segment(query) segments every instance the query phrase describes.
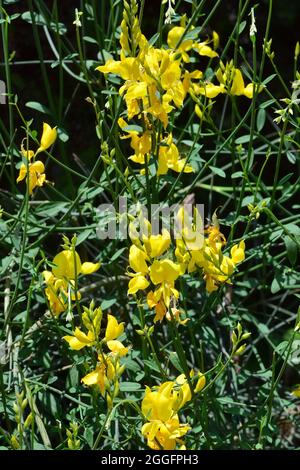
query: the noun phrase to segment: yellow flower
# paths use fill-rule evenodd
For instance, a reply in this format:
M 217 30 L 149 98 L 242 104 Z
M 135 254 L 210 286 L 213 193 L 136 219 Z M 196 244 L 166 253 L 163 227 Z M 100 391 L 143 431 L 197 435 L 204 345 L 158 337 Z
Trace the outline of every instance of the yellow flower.
M 217 49 L 219 45 L 220 41 L 218 33 L 215 31 L 214 30 L 212 35 L 213 41 L 214 50 L 215 49 Z
M 28 162 L 29 180 L 29 186 L 28 190 L 30 195 L 31 195 L 36 186 L 42 187 L 46 180 L 45 169 L 44 164 L 38 160 L 33 163 Z M 27 172 L 27 167 L 23 162 L 20 168 L 18 177 L 16 181 L 18 183 L 26 178 Z
M 171 238 L 170 234 L 166 229 L 162 229 L 162 234 L 152 235 L 149 236 L 151 237 L 143 237 L 144 246 L 145 246 L 147 253 L 151 258 L 155 258 L 161 256 L 164 252 L 168 250 L 169 247 L 171 242 Z
M 178 376 L 174 382 L 173 394 L 174 400 L 173 408 L 177 411 L 185 405 L 192 398 L 191 391 L 189 384 L 185 375 L 182 374 Z M 196 385 L 194 389 L 194 393 L 198 393 L 205 387 L 206 381 L 205 376 L 199 372 L 198 372 L 197 376 L 199 377 Z M 195 376 L 193 369 L 190 373 L 191 380 Z
M 166 314 L 166 318 L 168 321 L 172 321 L 174 319 L 177 323 L 181 325 L 184 325 L 191 319 L 187 318 L 181 321 L 180 314 L 181 316 L 181 311 L 177 308 L 176 307 L 172 307 L 171 309 L 171 313 L 169 310 Z
M 68 342 L 71 349 L 76 350 L 80 350 L 86 346 L 93 346 L 95 343 L 95 336 L 93 332 L 89 330 L 87 335 L 83 332 L 77 327 L 76 327 L 74 332 L 74 336 L 72 336 L 68 335 L 63 337 L 64 340 Z
M 190 173 L 194 171 L 192 167 L 186 163 L 186 159 L 180 157 L 179 152 L 177 147 L 174 143 L 172 139 L 172 134 L 169 134 L 167 138 L 165 139 L 163 143 L 159 148 L 158 162 L 158 166 L 157 175 L 162 175 L 167 173 L 169 168 L 178 173 L 182 172 L 186 173 Z
M 214 98 L 221 93 L 226 93 L 225 87 L 223 84 L 219 85 L 215 85 L 212 83 L 206 82 L 203 86 L 199 86 L 195 87 L 195 93 L 203 95 L 210 99 Z
M 129 257 L 129 262 L 130 266 L 136 273 L 145 274 L 148 272 L 148 267 L 145 260 L 148 258 L 146 254 L 140 249 L 134 245 L 133 244 L 130 248 Z
M 103 357 L 99 356 L 98 359 L 100 361 L 97 365 L 94 371 L 89 373 L 80 380 L 86 385 L 91 386 L 96 385 L 99 387 L 100 391 L 103 396 L 105 395 L 106 386 L 107 382 L 111 382 L 115 380 L 117 372 L 116 367 L 108 356 L 104 355 Z
M 166 382 L 164 389 L 161 385 L 157 391 L 153 391 L 147 386 L 144 398 L 142 402 L 142 412 L 146 419 L 150 421 L 156 420 L 165 421 L 169 420 L 174 412 L 173 407 L 173 403 L 171 397 L 171 393 L 173 385 L 173 382 Z
M 182 442 L 179 438 L 184 435 L 191 429 L 189 425 L 179 423 L 178 415 L 174 415 L 173 418 L 165 422 L 157 421 L 145 423 L 142 428 L 142 433 L 147 439 L 147 444 L 151 449 L 156 450 L 174 450 L 178 442 L 182 447 Z
M 124 323 L 119 324 L 116 318 L 112 315 L 109 314 L 107 315 L 108 319 L 105 336 L 105 340 L 107 341 L 114 340 L 123 334 L 124 330 Z
M 194 49 L 202 56 L 206 56 L 212 58 L 216 57 L 218 56 L 217 52 L 213 50 L 209 45 L 208 47 L 209 40 L 202 42 L 193 44 L 193 49 Z
M 204 231 L 206 238 L 204 238 L 202 233 L 197 232 L 202 229 L 202 220 L 200 214 L 195 210 L 193 222 L 190 221 L 184 207 L 178 211 L 177 218 L 177 223 L 180 227 L 176 234 L 176 248 L 175 253 L 177 260 L 180 264 L 182 275 L 186 269 L 189 273 L 195 271 L 197 267 L 202 268 L 204 279 L 206 283 L 206 290 L 210 293 L 217 290 L 220 284 L 227 282 L 230 283 L 230 278 L 234 271 L 236 265 L 245 259 L 245 243 L 242 241 L 231 248 L 231 257 L 227 256 L 222 253 L 222 247 L 226 244 L 226 240 L 224 236 L 220 231 L 218 222 L 215 214 L 213 217 L 213 224 Z
M 132 278 L 129 283 L 128 288 L 128 294 L 135 294 L 139 290 L 143 290 L 149 286 L 149 281 L 144 277 L 148 272 L 148 267 L 146 263 L 147 256 L 145 252 L 144 252 L 133 244 L 130 248 L 129 257 L 129 261 L 130 267 L 136 272 L 133 274 L 128 274 L 132 276 Z
M 232 84 L 230 92 L 230 94 L 235 95 L 243 95 L 249 98 L 249 99 L 253 98 L 253 83 L 248 84 L 245 88 L 244 80 L 241 71 L 238 69 L 234 69 L 234 75 Z
M 144 290 L 145 289 L 149 286 L 149 282 L 145 277 L 140 275 L 136 275 L 129 281 L 128 288 L 128 294 L 134 294 L 140 290 Z
M 131 138 L 131 147 L 136 152 L 128 158 L 136 163 L 143 164 L 145 163 L 145 158 L 151 150 L 152 143 L 152 139 L 151 134 L 147 131 L 139 136 L 137 131 L 132 130 L 128 131 L 126 136 L 120 137 L 124 139 L 127 138 Z M 122 130 L 127 126 L 126 122 L 123 118 L 119 118 L 118 123 Z
M 70 249 L 66 250 L 63 250 L 54 257 L 53 262 L 56 266 L 52 268 L 53 274 L 58 278 L 65 278 L 69 280 L 74 280 L 76 276 L 82 275 L 91 274 L 98 270 L 101 264 L 99 263 L 93 263 L 89 262 L 81 263 L 81 260 L 77 252 Z
M 153 320 L 155 324 L 158 321 L 162 321 L 165 316 L 167 312 L 167 309 L 161 297 L 160 293 L 151 291 L 147 294 L 147 303 L 150 309 L 155 308 L 155 312 L 156 314 Z
M 225 86 L 228 94 L 239 96 L 243 95 L 250 99 L 254 98 L 253 97 L 254 89 L 254 83 L 249 83 L 245 88 L 245 85 L 242 73 L 239 69 L 232 66 L 232 64 L 228 64 L 225 66 L 221 63 L 221 68 L 215 73 L 221 85 Z M 260 92 L 263 88 L 261 86 L 258 91 Z
M 48 271 L 43 271 L 43 275 L 45 282 L 47 286 L 45 290 L 45 294 L 48 300 L 51 312 L 56 316 L 63 312 L 67 309 L 68 285 L 66 281 L 55 278 L 52 272 Z
M 175 49 L 181 53 L 185 62 L 189 62 L 189 57 L 187 53 L 193 46 L 193 40 L 191 39 L 183 39 L 178 48 L 176 47 L 180 40 L 185 30 L 185 28 L 181 26 L 175 26 L 169 31 L 167 39 L 168 46 L 172 49 Z
M 109 340 L 108 342 L 107 340 L 107 345 L 110 350 L 112 353 L 121 357 L 127 354 L 129 350 L 129 348 L 124 346 L 120 341 L 116 340 Z
M 200 392 L 205 386 L 206 384 L 206 379 L 204 375 L 199 372 L 198 371 L 198 375 L 199 379 L 198 380 L 195 388 L 194 391 L 196 393 Z
M 50 125 L 44 122 L 43 125 L 43 131 L 40 143 L 40 147 L 38 149 L 36 153 L 37 154 L 48 149 L 55 141 L 57 137 L 57 132 L 56 127 L 53 128 L 52 129 Z
M 198 70 L 194 70 L 193 72 L 189 72 L 185 70 L 184 73 L 182 82 L 185 94 L 185 97 L 188 92 L 192 94 L 197 94 L 196 91 L 195 86 L 198 86 L 191 80 L 197 79 L 201 79 L 203 75 L 202 71 Z
M 126 347 L 120 342 L 116 339 L 123 334 L 124 330 L 124 323 L 118 323 L 117 319 L 113 315 L 107 314 L 108 320 L 104 339 L 107 343 L 107 346 L 110 350 L 113 355 L 122 356 L 126 355 L 130 349 Z
M 233 246 L 230 251 L 233 263 L 236 264 L 242 262 L 245 258 L 245 242 L 242 240 L 240 243 Z
M 162 384 L 153 391 L 147 386 L 146 391 L 141 405 L 142 412 L 148 422 L 143 425 L 142 429 L 142 433 L 147 439 L 147 443 L 150 448 L 155 449 L 174 450 L 177 444 L 184 444 L 178 439 L 188 432 L 190 426 L 184 424 L 180 424 L 177 412 L 179 408 L 178 403 L 178 395 L 173 388 L 179 385 L 175 382 L 169 381 Z M 183 381 L 180 376 L 179 380 Z
M 33 150 L 29 150 L 25 149 L 23 144 L 22 142 L 21 148 L 21 152 L 23 157 L 24 157 L 30 161 L 34 156 L 34 152 Z
M 185 32 L 186 28 L 182 26 L 175 26 L 170 30 L 168 34 L 167 41 L 169 47 L 181 53 L 184 61 L 189 63 L 190 59 L 187 53 L 189 51 L 192 49 L 196 50 L 201 56 L 206 56 L 211 58 L 219 56 L 208 44 L 212 41 L 208 40 L 201 42 L 197 42 L 192 39 L 185 39 L 185 37 L 177 48 L 177 45 Z M 213 38 L 213 43 L 215 49 L 218 45 L 218 35 L 214 31 Z
M 131 57 L 127 57 L 122 59 L 121 61 L 115 61 L 111 59 L 106 62 L 104 66 L 99 66 L 95 69 L 103 73 L 112 73 L 120 76 L 124 80 L 136 80 L 140 77 L 139 66 L 138 62 L 135 58 Z
M 298 385 L 297 388 L 292 391 L 292 394 L 298 398 L 300 398 L 300 385 Z
M 155 260 L 150 268 L 150 277 L 152 282 L 156 285 L 164 282 L 173 283 L 179 276 L 181 272 L 180 270 L 180 266 L 172 261 L 168 259 L 161 260 Z

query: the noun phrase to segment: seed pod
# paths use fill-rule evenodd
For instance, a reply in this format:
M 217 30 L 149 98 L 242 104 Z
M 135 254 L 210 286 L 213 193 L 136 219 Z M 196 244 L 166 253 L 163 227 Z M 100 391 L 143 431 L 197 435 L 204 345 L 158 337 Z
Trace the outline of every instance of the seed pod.
M 10 440 L 11 442 L 11 444 L 14 449 L 18 449 L 20 448 L 20 444 L 16 436 L 14 435 L 12 435 Z
M 33 421 L 33 416 L 32 411 L 27 417 L 24 423 L 24 429 L 26 429 L 30 427 Z

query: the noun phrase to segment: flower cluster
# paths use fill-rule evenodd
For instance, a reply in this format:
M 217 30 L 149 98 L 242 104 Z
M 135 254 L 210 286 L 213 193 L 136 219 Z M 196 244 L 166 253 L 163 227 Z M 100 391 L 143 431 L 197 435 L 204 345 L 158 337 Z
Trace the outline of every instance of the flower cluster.
M 178 262 L 183 266 L 184 272 L 192 273 L 198 269 L 202 271 L 203 277 L 206 283 L 206 290 L 210 293 L 217 290 L 220 285 L 226 283 L 230 283 L 230 278 L 234 272 L 236 265 L 245 259 L 245 244 L 243 240 L 238 244 L 235 244 L 230 251 L 230 256 L 224 255 L 222 250 L 226 242 L 225 236 L 220 231 L 219 224 L 216 216 L 213 217 L 213 223 L 204 230 L 204 237 L 194 228 L 201 223 L 201 218 L 196 208 L 194 210 L 193 221 L 189 221 L 189 215 L 185 210 L 183 206 L 178 212 L 177 216 L 180 220 L 180 226 L 182 227 L 181 238 L 177 238 L 175 254 Z
M 204 56 L 212 59 L 218 57 L 216 50 L 219 45 L 219 38 L 217 33 L 213 32 L 212 38 L 200 42 L 198 35 L 198 28 L 188 27 L 186 15 L 182 17 L 180 26 L 173 26 L 170 30 L 167 37 L 167 47 L 158 48 L 151 44 L 141 32 L 137 15 L 137 3 L 133 0 L 130 6 L 124 1 L 124 13 L 121 27 L 120 46 L 121 44 L 120 60 L 109 59 L 105 64 L 95 69 L 105 74 L 114 74 L 120 77 L 124 82 L 119 91 L 126 104 L 128 120 L 135 119 L 134 125 L 129 125 L 124 118 L 119 118 L 119 125 L 125 134 L 122 138 L 130 138 L 134 154 L 130 157 L 132 161 L 142 165 L 146 165 L 152 153 L 156 156 L 156 175 L 164 175 L 170 169 L 176 172 L 193 172 L 193 167 L 187 163 L 187 159 L 181 157 L 172 133 L 166 131 L 169 123 L 169 116 L 171 112 L 182 107 L 184 101 L 189 94 L 195 102 L 195 112 L 202 119 L 203 111 L 207 106 L 207 99 L 215 98 L 219 93 L 226 93 L 232 95 L 243 95 L 249 98 L 253 98 L 254 84 L 250 82 L 246 87 L 241 71 L 234 66 L 232 61 L 225 66 L 221 61 L 216 74 L 218 85 L 204 79 L 205 73 L 197 68 L 191 71 L 186 68 L 190 64 L 192 52 L 198 54 L 198 58 L 193 58 L 193 62 L 197 63 L 200 57 Z M 161 133 L 159 122 L 163 127 L 166 134 Z
M 147 421 L 142 428 L 142 434 L 147 438 L 147 444 L 151 449 L 158 450 L 175 450 L 177 443 L 181 449 L 185 449 L 184 443 L 180 438 L 186 434 L 191 429 L 188 424 L 180 423 L 178 415 L 178 411 L 192 398 L 192 394 L 200 392 L 204 387 L 206 383 L 205 376 L 198 372 L 198 379 L 195 388 L 191 392 L 191 379 L 189 382 L 183 373 L 173 381 L 167 381 L 152 390 L 146 386 L 146 391 L 142 403 L 142 413 Z M 195 372 L 191 371 L 190 378 L 193 378 Z
M 46 285 L 45 294 L 49 303 L 50 311 L 56 316 L 68 309 L 70 318 L 72 309 L 71 303 L 76 300 L 80 300 L 80 293 L 77 289 L 77 279 L 80 274 L 85 275 L 91 274 L 98 270 L 101 264 L 99 263 L 86 262 L 82 263 L 79 255 L 75 249 L 76 237 L 73 237 L 70 243 L 67 237 L 64 236 L 63 250 L 58 253 L 54 258 L 52 262 L 52 271 L 47 270 L 43 271 L 43 275 Z
M 151 282 L 154 289 L 149 291 L 147 297 L 147 301 L 150 308 L 155 308 L 156 315 L 153 321 L 162 320 L 166 314 L 172 298 L 178 299 L 179 293 L 175 286 L 175 282 L 181 273 L 181 266 L 167 257 L 163 257 L 169 248 L 171 243 L 171 237 L 169 232 L 165 229 L 162 230 L 162 234 L 153 235 L 151 225 L 149 221 L 142 216 L 140 220 L 141 240 L 133 221 L 130 225 L 130 236 L 133 243 L 129 251 L 129 264 L 132 271 L 128 272 L 131 277 L 128 288 L 128 294 L 135 294 L 140 290 L 148 288 Z
M 118 338 L 124 334 L 124 323 L 119 323 L 113 315 L 107 314 L 107 324 L 104 337 L 100 339 L 101 326 L 103 315 L 100 308 L 94 308 L 94 303 L 92 302 L 89 308 L 83 307 L 84 312 L 81 317 L 83 325 L 87 331 L 86 334 L 81 328 L 76 327 L 72 335 L 67 335 L 62 338 L 69 344 L 70 348 L 77 351 L 87 347 L 95 347 L 97 353 L 98 361 L 95 369 L 84 376 L 81 380 L 86 386 L 97 386 L 102 396 L 106 398 L 108 407 L 111 407 L 113 400 L 117 395 L 119 390 L 119 378 L 126 367 L 120 363 L 120 358 L 128 354 L 129 348 L 124 346 Z M 108 348 L 109 352 L 107 353 L 102 350 L 104 345 Z
M 203 222 L 197 208 L 194 209 L 193 220 L 190 220 L 189 215 L 183 206 L 177 213 L 176 249 L 170 254 L 171 238 L 169 231 L 163 228 L 161 234 L 153 235 L 151 223 L 143 217 L 139 217 L 140 233 L 138 233 L 135 223 L 131 222 L 130 227 L 130 236 L 133 243 L 129 251 L 129 265 L 131 270 L 126 273 L 131 277 L 128 288 L 128 294 L 135 294 L 139 291 L 147 289 L 152 284 L 151 289 L 147 294 L 147 303 L 150 309 L 155 309 L 155 314 L 154 322 L 161 320 L 165 317 L 170 320 L 173 318 L 180 322 L 179 310 L 175 306 L 180 294 L 175 287 L 175 282 L 178 278 L 186 273 L 192 273 L 199 270 L 206 284 L 206 290 L 210 293 L 216 290 L 224 283 L 231 283 L 230 279 L 234 272 L 237 264 L 245 260 L 245 244 L 243 240 L 231 248 L 229 256 L 224 254 L 222 250 L 226 243 L 224 235 L 220 232 L 218 220 L 214 215 L 214 223 L 202 232 Z M 173 261 L 175 255 L 176 261 Z
M 28 172 L 28 191 L 30 195 L 31 195 L 36 186 L 42 187 L 46 180 L 45 167 L 43 162 L 39 160 L 35 160 L 36 156 L 41 152 L 46 150 L 55 142 L 57 135 L 56 128 L 51 128 L 50 125 L 44 122 L 43 125 L 43 131 L 39 147 L 35 153 L 33 150 L 25 149 L 23 143 L 21 146 L 21 152 L 23 157 L 25 158 L 26 162 L 21 164 L 18 177 L 16 181 L 18 183 L 26 178 Z

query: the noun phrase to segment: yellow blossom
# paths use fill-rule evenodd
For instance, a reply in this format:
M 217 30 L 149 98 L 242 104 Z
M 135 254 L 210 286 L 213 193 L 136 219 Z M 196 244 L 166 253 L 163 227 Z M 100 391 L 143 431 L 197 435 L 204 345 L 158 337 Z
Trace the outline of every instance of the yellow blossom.
M 298 385 L 297 388 L 295 388 L 292 392 L 292 394 L 298 398 L 300 398 L 300 385 Z
M 180 273 L 180 266 L 172 261 L 168 259 L 164 259 L 162 260 L 155 260 L 150 268 L 150 277 L 152 282 L 156 285 L 165 282 L 172 283 L 179 277 Z
M 124 346 L 121 341 L 115 340 L 109 340 L 108 342 L 107 340 L 107 345 L 110 350 L 112 353 L 121 357 L 127 354 L 129 350 L 129 348 Z
M 101 263 L 93 263 L 89 262 L 81 263 L 81 260 L 77 252 L 70 249 L 62 251 L 55 256 L 53 260 L 53 264 L 55 265 L 52 269 L 53 274 L 58 278 L 65 278 L 70 280 L 74 280 L 76 276 L 88 274 L 91 274 L 99 269 Z
M 234 245 L 231 249 L 231 255 L 233 263 L 236 264 L 242 262 L 245 258 L 245 243 L 246 242 L 242 241 L 238 244 Z
M 169 420 L 165 422 L 157 421 L 147 423 L 143 425 L 142 429 L 142 433 L 147 439 L 147 444 L 151 449 L 156 450 L 174 450 L 177 444 L 182 444 L 179 438 L 184 435 L 191 429 L 189 425 L 179 423 L 179 420 L 177 414 Z
M 177 444 L 183 445 L 179 438 L 186 434 L 191 427 L 180 423 L 177 412 L 180 407 L 178 404 L 178 393 L 173 389 L 178 388 L 177 378 L 175 382 L 169 381 L 164 383 L 157 387 L 153 391 L 147 386 L 146 391 L 142 403 L 142 412 L 148 422 L 143 425 L 142 429 L 142 433 L 147 439 L 147 444 L 150 448 L 155 449 L 174 450 Z M 178 381 L 184 381 L 181 376 Z M 182 391 L 180 396 L 183 396 Z
M 37 154 L 48 149 L 55 141 L 57 137 L 57 132 L 56 127 L 53 128 L 52 129 L 50 125 L 44 122 L 43 125 L 43 131 L 40 143 L 40 147 L 38 149 L 36 153 Z
M 167 173 L 169 168 L 178 173 L 182 172 L 186 173 L 190 173 L 194 171 L 192 167 L 187 163 L 186 159 L 180 157 L 178 149 L 172 139 L 172 134 L 169 134 L 162 144 L 159 148 L 158 162 L 158 166 L 157 175 L 162 175 Z
M 128 290 L 128 294 L 135 294 L 139 290 L 143 290 L 149 286 L 149 281 L 144 277 L 148 272 L 148 267 L 146 263 L 147 255 L 140 249 L 134 245 L 130 246 L 129 259 L 130 268 L 131 267 L 135 273 L 131 274 L 132 278 L 129 283 Z
M 161 234 L 154 235 L 150 235 L 150 237 L 145 237 L 144 235 L 143 239 L 144 245 L 148 255 L 152 258 L 155 258 L 160 256 L 167 251 L 170 246 L 171 240 L 170 234 L 167 230 L 163 228 Z
M 31 195 L 36 186 L 42 187 L 46 180 L 45 169 L 44 164 L 38 160 L 30 164 L 28 161 L 29 183 L 28 190 L 30 195 Z M 27 167 L 23 162 L 20 168 L 18 177 L 16 181 L 18 183 L 26 178 L 27 172 Z
M 116 368 L 112 361 L 107 355 L 97 357 L 100 362 L 99 362 L 94 370 L 86 375 L 81 380 L 85 385 L 90 386 L 97 385 L 99 388 L 102 395 L 104 396 L 106 387 L 106 381 L 110 382 L 116 379 Z
M 43 275 L 45 282 L 47 286 L 45 290 L 45 294 L 48 300 L 51 312 L 56 316 L 63 312 L 67 309 L 68 288 L 68 284 L 66 281 L 58 279 L 54 276 L 52 272 L 48 271 L 43 271 Z
M 68 342 L 69 345 L 71 349 L 76 350 L 80 350 L 86 346 L 93 346 L 95 343 L 95 337 L 94 332 L 90 331 L 89 330 L 87 335 L 77 327 L 76 326 L 73 336 L 69 335 L 64 336 L 63 339 Z
M 105 340 L 108 341 L 113 340 L 117 338 L 123 334 L 124 330 L 124 323 L 119 324 L 116 318 L 112 315 L 108 314 L 107 316 L 108 320 L 105 335 Z

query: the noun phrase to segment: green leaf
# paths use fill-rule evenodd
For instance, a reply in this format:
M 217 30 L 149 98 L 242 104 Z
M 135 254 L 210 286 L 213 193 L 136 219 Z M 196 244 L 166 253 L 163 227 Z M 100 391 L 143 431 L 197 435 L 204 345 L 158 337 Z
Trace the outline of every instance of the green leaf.
M 126 247 L 122 247 L 124 248 L 121 248 L 114 253 L 109 259 L 109 263 L 111 263 L 117 260 L 127 248 Z
M 292 266 L 293 265 L 294 266 L 296 264 L 298 252 L 298 247 L 296 243 L 288 236 L 285 236 L 284 238 L 284 242 L 286 247 L 287 253 L 288 258 Z
M 259 331 L 264 335 L 262 336 L 268 336 L 269 334 L 269 329 L 267 325 L 263 323 L 258 323 L 257 328 L 258 326 Z
M 98 41 L 93 38 L 94 37 L 87 36 L 83 36 L 83 40 L 89 43 L 95 44 L 97 45 L 98 43 L 96 42 Z
M 84 433 L 84 437 L 86 441 L 90 448 L 91 449 L 92 449 L 94 441 L 93 439 L 94 433 L 92 429 L 88 427 L 88 428 L 85 427 Z
M 237 145 L 242 144 L 248 143 L 249 142 L 251 137 L 249 133 L 248 135 L 240 136 L 242 137 L 237 138 L 235 142 Z M 253 141 L 255 138 L 255 136 L 253 136 Z
M 287 151 L 287 157 L 290 163 L 295 164 L 296 162 L 296 157 L 294 153 L 290 151 Z
M 58 127 L 57 130 L 58 138 L 63 142 L 67 142 L 69 140 L 69 136 L 66 131 L 62 128 Z
M 283 289 L 283 282 L 284 280 L 281 274 L 279 273 L 277 273 L 274 278 L 271 285 L 271 293 L 274 294 L 278 292 L 282 289 Z
M 128 125 L 123 128 L 122 127 L 122 131 L 127 132 L 135 131 L 136 132 L 141 133 L 143 132 L 143 128 L 141 126 L 135 125 Z
M 260 132 L 263 128 L 265 124 L 266 118 L 266 112 L 264 108 L 260 108 L 257 115 L 257 119 L 256 123 L 258 132 Z
M 243 172 L 241 171 L 236 171 L 238 172 L 234 172 L 231 176 L 232 179 L 239 178 L 243 178 Z
M 28 11 L 23 13 L 22 12 L 21 18 L 25 21 L 31 24 L 35 24 L 39 26 L 49 26 L 52 31 L 61 35 L 66 34 L 67 30 L 66 26 L 62 23 L 61 22 L 49 21 L 41 14 L 39 14 L 33 11 Z
M 161 34 L 157 33 L 153 35 L 148 42 L 149 42 L 150 45 L 154 45 L 158 39 L 160 35 Z
M 181 373 L 183 373 L 183 371 L 178 358 L 177 353 L 173 352 L 171 352 L 169 356 L 169 358 L 174 367 Z
M 131 392 L 139 390 L 141 390 L 141 384 L 140 384 L 136 382 L 121 382 L 120 385 L 120 390 L 123 392 Z
M 239 26 L 238 33 L 241 34 L 245 28 L 247 23 L 246 21 L 242 21 Z
M 143 359 L 145 360 L 143 361 L 145 365 L 149 367 L 152 371 L 156 371 L 156 372 L 160 373 L 160 370 L 155 362 L 155 361 L 147 359 Z
M 116 303 L 116 298 L 112 298 L 114 299 L 109 299 L 103 300 L 101 304 L 101 308 L 103 311 L 108 309 L 113 305 Z
M 271 75 L 265 79 L 262 83 L 264 85 L 265 85 L 274 79 L 277 75 L 278 74 L 273 74 Z
M 221 169 L 217 167 L 211 166 L 209 166 L 209 167 L 213 173 L 223 178 L 226 178 L 226 176 L 225 172 Z
M 46 114 L 51 115 L 51 111 L 44 105 L 38 102 L 32 101 L 30 101 L 25 104 L 26 108 L 27 107 L 35 110 L 44 114 Z
M 84 241 L 93 233 L 94 233 L 94 229 L 87 229 L 83 231 L 77 236 L 76 245 L 77 246 L 78 246 Z M 76 229 L 74 226 L 74 231 L 75 233 Z

